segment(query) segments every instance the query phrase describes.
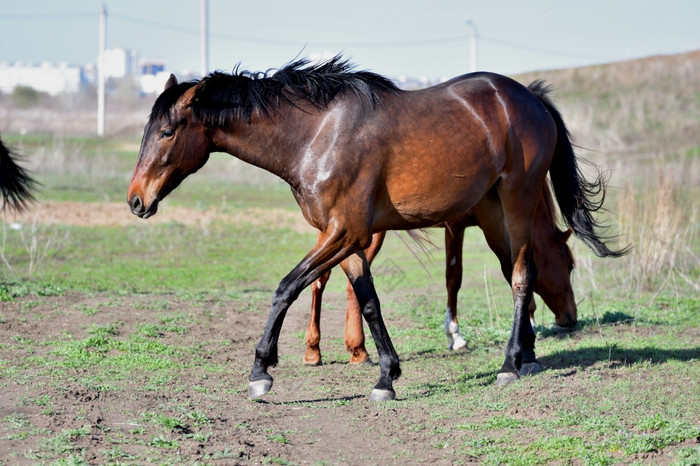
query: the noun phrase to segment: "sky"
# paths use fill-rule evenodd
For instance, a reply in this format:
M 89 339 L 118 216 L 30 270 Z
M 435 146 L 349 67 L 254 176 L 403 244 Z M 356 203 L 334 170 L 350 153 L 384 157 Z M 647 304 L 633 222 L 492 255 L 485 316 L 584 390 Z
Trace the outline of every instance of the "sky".
M 478 29 L 478 69 L 505 74 L 582 66 L 700 49 L 700 1 L 696 0 L 443 0 L 356 0 L 344 1 L 292 0 L 209 0 L 209 70 L 231 71 L 239 62 L 242 70 L 261 71 L 280 67 L 296 58 L 316 55 L 342 53 L 360 68 L 395 78 L 402 76 L 444 79 L 471 71 L 471 23 Z M 169 71 L 201 73 L 202 0 L 24 0 L 0 2 L 0 61 L 29 63 L 62 62 L 77 66 L 96 62 L 99 36 L 99 13 L 103 4 L 107 10 L 107 47 L 133 49 L 142 58 L 163 59 Z

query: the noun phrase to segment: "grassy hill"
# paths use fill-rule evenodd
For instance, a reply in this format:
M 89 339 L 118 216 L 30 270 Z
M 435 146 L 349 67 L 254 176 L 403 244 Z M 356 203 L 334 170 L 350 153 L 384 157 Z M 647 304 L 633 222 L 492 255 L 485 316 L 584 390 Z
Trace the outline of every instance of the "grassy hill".
M 584 146 L 617 154 L 621 153 L 642 155 L 660 151 L 684 153 L 689 150 L 697 150 L 700 145 L 700 49 L 687 53 L 664 56 L 656 56 L 635 60 L 577 68 L 536 72 L 515 76 L 517 80 L 526 84 L 536 79 L 543 79 L 554 86 L 556 100 L 577 142 Z

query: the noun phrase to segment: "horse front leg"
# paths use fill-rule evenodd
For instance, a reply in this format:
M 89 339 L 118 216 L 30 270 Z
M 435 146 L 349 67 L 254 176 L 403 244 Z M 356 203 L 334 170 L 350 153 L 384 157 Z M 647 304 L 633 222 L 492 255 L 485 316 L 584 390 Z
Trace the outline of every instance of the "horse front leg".
M 458 350 L 467 347 L 467 343 L 460 333 L 457 317 L 457 305 L 458 293 L 461 286 L 463 271 L 463 263 L 462 256 L 464 235 L 465 227 L 448 225 L 445 229 L 446 271 L 447 304 L 445 316 L 444 329 L 449 342 L 448 350 Z
M 365 363 L 373 365 L 365 346 L 365 338 L 362 319 L 362 311 L 356 296 L 351 282 L 348 279 L 347 288 L 347 304 L 345 334 L 345 345 L 346 349 L 350 355 L 350 364 L 361 364 Z M 365 251 L 365 256 L 367 261 L 370 266 L 381 248 L 387 232 L 377 232 L 372 237 L 372 243 Z
M 368 263 L 364 252 L 359 252 L 349 257 L 340 264 L 351 283 L 364 317 L 368 324 L 379 355 L 380 376 L 378 381 L 371 393 L 370 400 L 382 401 L 395 399 L 395 395 L 392 382 L 400 377 L 401 371 L 398 356 L 394 348 L 383 320 L 381 313 L 379 300 L 375 290 Z
M 326 272 L 357 249 L 355 242 L 348 242 L 341 232 L 335 230 L 327 234 L 320 235 L 317 244 L 297 266 L 282 280 L 273 297 L 270 313 L 262 336 L 256 347 L 255 358 L 249 380 L 249 397 L 253 399 L 258 398 L 267 393 L 272 387 L 273 379 L 267 372 L 269 367 L 278 364 L 278 342 L 281 329 L 286 313 L 290 306 L 297 298 L 302 290 L 317 280 Z

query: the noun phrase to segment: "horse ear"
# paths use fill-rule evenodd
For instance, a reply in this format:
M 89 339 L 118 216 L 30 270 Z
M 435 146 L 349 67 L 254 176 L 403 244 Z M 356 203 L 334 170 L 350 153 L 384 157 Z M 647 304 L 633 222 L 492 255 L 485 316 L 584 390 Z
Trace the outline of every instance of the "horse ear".
M 173 74 L 171 74 L 165 85 L 164 90 L 166 90 L 171 87 L 178 84 L 176 76 Z
M 573 227 L 572 229 L 571 227 L 566 230 L 567 231 L 561 232 L 560 240 L 561 244 L 565 244 L 573 233 Z

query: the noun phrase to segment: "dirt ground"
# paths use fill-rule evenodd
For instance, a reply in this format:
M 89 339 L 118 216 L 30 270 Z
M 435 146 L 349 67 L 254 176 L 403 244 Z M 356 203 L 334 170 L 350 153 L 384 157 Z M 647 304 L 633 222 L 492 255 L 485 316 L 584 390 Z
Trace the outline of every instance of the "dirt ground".
M 350 367 L 338 346 L 343 330 L 342 314 L 327 312 L 323 321 L 325 365 L 314 368 L 302 366 L 303 342 L 299 335 L 306 327 L 306 313 L 298 309 L 290 311 L 280 339 L 281 365 L 271 370 L 276 384 L 262 402 L 247 400 L 247 380 L 256 343 L 266 320 L 266 310 L 246 310 L 246 302 L 235 299 L 191 301 L 169 296 L 107 297 L 69 293 L 63 296 L 22 298 L 11 303 L 2 303 L 2 400 L 0 411 L 0 464 L 37 464 L 79 454 L 90 464 L 194 463 L 198 461 L 221 464 L 426 464 L 479 463 L 479 459 L 455 454 L 453 448 L 480 441 L 485 433 L 456 427 L 460 424 L 479 421 L 489 412 L 476 405 L 472 412 L 453 413 L 449 406 L 432 405 L 432 409 L 420 409 L 420 403 L 405 401 L 409 384 L 437 376 L 429 370 L 417 373 L 420 362 L 411 359 L 469 359 L 466 352 L 407 357 L 402 366 L 407 376 L 395 383 L 399 401 L 381 404 L 366 399 L 377 376 L 377 367 Z M 119 322 L 116 340 L 135 333 L 140 326 L 154 321 L 163 308 L 168 315 L 189 315 L 184 332 L 163 332 L 157 342 L 192 349 L 173 357 L 180 366 L 176 377 L 159 385 L 157 389 L 147 389 L 149 375 L 135 373 L 133 380 L 95 380 L 95 370 L 77 367 L 38 368 L 31 360 L 57 357 L 46 342 L 62 339 L 84 340 L 94 326 Z M 502 414 L 529 422 L 551 416 L 552 407 L 510 407 Z M 559 396 L 574 395 L 588 382 L 586 376 L 576 381 L 575 368 L 556 389 Z M 672 459 L 665 450 L 638 455 L 635 460 L 655 464 L 666 464 Z M 487 403 L 500 403 L 504 393 L 485 380 L 483 397 Z M 527 428 L 519 430 L 517 443 L 525 446 L 546 434 Z M 525 381 L 519 388 L 525 398 L 536 399 L 541 395 Z M 168 430 L 154 424 L 159 416 L 180 419 Z M 342 295 L 329 296 L 329 308 L 343 308 Z M 17 432 L 7 426 L 11 418 L 25 424 Z M 177 441 L 175 446 L 157 448 L 156 442 Z M 435 387 L 446 383 L 443 374 L 435 379 Z M 501 350 L 494 347 L 490 357 L 500 358 Z M 695 444 L 687 441 L 671 450 Z
M 378 374 L 375 367 L 352 368 L 343 360 L 326 357 L 326 364 L 315 369 L 302 366 L 303 342 L 296 335 L 306 327 L 304 312 L 290 312 L 280 342 L 280 353 L 289 357 L 271 372 L 275 378 L 275 385 L 264 401 L 254 402 L 247 399 L 247 379 L 254 351 L 266 318 L 265 312 L 237 311 L 235 301 L 230 309 L 217 309 L 212 320 L 204 324 L 191 324 L 183 335 L 166 334 L 158 341 L 164 344 L 194 346 L 201 336 L 206 343 L 200 348 L 211 365 L 228 367 L 228 372 L 213 375 L 194 367 L 187 371 L 191 381 L 173 380 L 156 391 L 141 390 L 143 380 L 118 382 L 119 390 L 91 389 L 79 381 L 84 371 L 79 367 L 70 369 L 73 373 L 56 376 L 28 373 L 25 381 L 17 383 L 15 378 L 3 386 L 0 419 L 21 415 L 37 431 L 46 431 L 46 437 L 89 426 L 89 434 L 73 440 L 71 451 L 85 450 L 85 458 L 96 465 L 105 462 L 105 451 L 121 437 L 131 439 L 128 444 L 119 444 L 120 450 L 139 462 L 153 455 L 147 434 L 134 434 L 139 428 L 150 429 L 143 413 L 165 413 L 177 417 L 177 407 L 207 414 L 206 440 L 193 438 L 195 423 L 178 426 L 173 434 L 178 440 L 178 454 L 186 464 L 208 456 L 224 464 L 258 463 L 277 458 L 298 464 L 328 461 L 335 463 L 405 463 L 407 448 L 419 462 L 446 461 L 440 451 L 429 447 L 420 452 L 412 451 L 415 445 L 431 445 L 435 440 L 405 429 L 406 418 L 415 423 L 430 421 L 432 413 L 411 411 L 394 404 L 387 408 L 366 399 Z M 17 341 L 49 341 L 71 334 L 76 340 L 88 337 L 87 329 L 93 325 L 105 325 L 118 319 L 120 334 L 130 334 L 138 326 L 154 320 L 148 311 L 134 311 L 151 307 L 155 297 L 132 297 L 120 299 L 69 294 L 65 296 L 18 300 L 12 303 L 3 303 L 2 333 Z M 22 454 L 41 449 L 36 437 L 14 439 L 10 434 L 0 437 L 0 463 L 14 464 L 23 462 Z M 159 306 L 168 308 L 168 314 L 202 315 L 222 303 L 193 303 L 160 297 Z M 4 366 L 22 367 L 22 358 L 52 356 L 40 344 L 28 354 L 21 348 L 3 351 Z M 324 321 L 324 338 L 327 342 L 342 335 L 342 317 Z M 46 408 L 29 400 L 51 399 L 55 406 L 52 413 L 46 415 Z M 103 307 L 109 310 L 86 317 L 84 310 Z M 183 366 L 190 364 L 184 354 L 181 361 Z M 334 300 L 340 305 L 342 297 L 336 296 Z M 5 337 L 2 345 L 12 346 Z M 26 318 L 28 306 L 32 317 Z

